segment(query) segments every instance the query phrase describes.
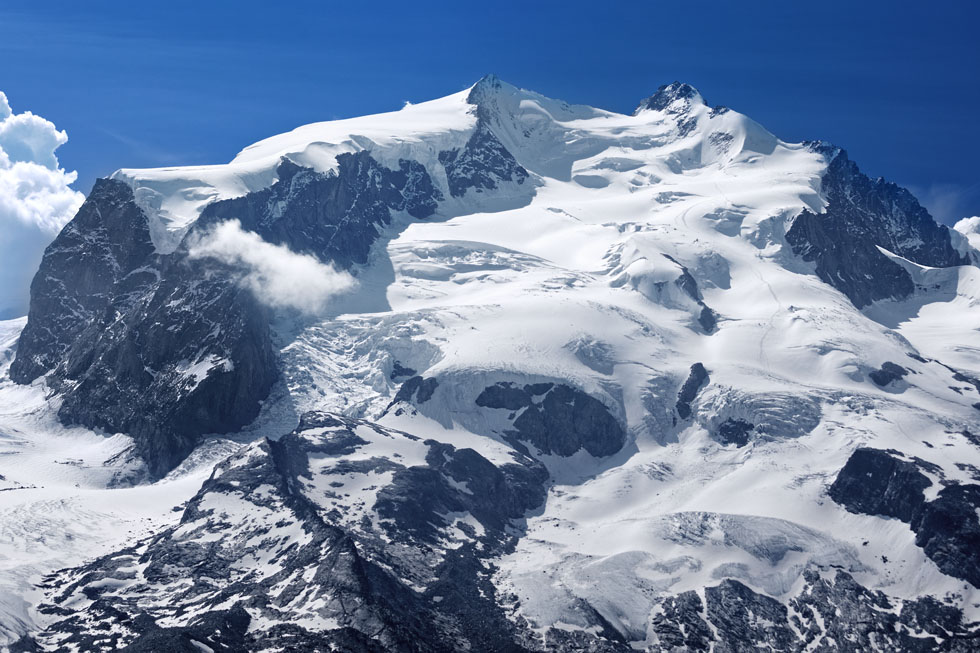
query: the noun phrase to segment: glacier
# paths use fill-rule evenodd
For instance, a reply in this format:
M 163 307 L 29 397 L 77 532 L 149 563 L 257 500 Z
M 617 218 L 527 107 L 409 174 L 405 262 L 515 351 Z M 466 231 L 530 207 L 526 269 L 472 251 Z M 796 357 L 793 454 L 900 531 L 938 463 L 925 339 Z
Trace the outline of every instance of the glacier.
M 514 651 L 971 650 L 978 644 L 980 537 L 980 275 L 975 220 L 939 226 L 906 190 L 862 173 L 842 149 L 820 142 L 786 143 L 732 108 L 712 107 L 687 83 L 666 84 L 628 115 L 556 101 L 489 76 L 462 92 L 386 114 L 308 125 L 249 146 L 227 165 L 119 171 L 96 188 L 44 257 L 27 319 L 0 322 L 0 641 L 16 650 L 510 650 Z M 354 278 L 311 310 L 297 310 L 236 261 L 189 255 L 201 235 L 232 221 L 262 244 L 308 257 Z M 909 514 L 895 510 L 895 497 L 908 496 Z

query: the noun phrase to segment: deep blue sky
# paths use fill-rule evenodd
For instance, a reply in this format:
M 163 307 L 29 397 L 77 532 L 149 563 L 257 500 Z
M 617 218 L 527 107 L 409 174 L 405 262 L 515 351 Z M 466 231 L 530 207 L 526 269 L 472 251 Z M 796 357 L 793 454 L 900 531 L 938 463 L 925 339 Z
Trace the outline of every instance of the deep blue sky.
M 980 106 L 980 11 L 973 2 L 681 2 L 606 1 L 574 2 L 248 2 L 35 2 L 0 9 L 0 86 L 17 112 L 31 110 L 68 131 L 70 141 L 58 152 L 64 167 L 80 171 L 76 187 L 87 193 L 94 179 L 118 168 L 224 162 L 255 140 L 310 122 L 389 110 L 460 90 L 490 71 L 510 82 L 561 99 L 628 113 L 660 84 L 678 79 L 696 85 L 711 104 L 725 104 L 754 118 L 785 140 L 826 139 L 844 147 L 866 172 L 909 186 L 944 222 L 980 213 L 980 131 L 974 123 Z

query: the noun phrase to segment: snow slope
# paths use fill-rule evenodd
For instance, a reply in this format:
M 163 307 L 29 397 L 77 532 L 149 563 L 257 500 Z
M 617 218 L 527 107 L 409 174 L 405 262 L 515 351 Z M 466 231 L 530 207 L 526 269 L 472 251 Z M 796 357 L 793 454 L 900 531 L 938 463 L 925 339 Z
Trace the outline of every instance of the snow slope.
M 30 607 L 42 597 L 36 586 L 45 574 L 115 549 L 177 520 L 180 513 L 173 510 L 193 495 L 210 473 L 211 466 L 239 446 L 229 441 L 210 443 L 200 448 L 199 456 L 164 480 L 152 485 L 132 485 L 127 479 L 140 473 L 141 465 L 126 454 L 131 440 L 123 434 L 100 434 L 81 428 L 67 428 L 58 423 L 49 393 L 40 383 L 28 387 L 13 385 L 6 373 L 17 337 L 26 319 L 0 322 L 0 529 L 0 646 L 13 642 L 35 622 Z
M 980 389 L 953 377 L 956 372 L 980 377 L 980 273 L 975 267 L 927 268 L 885 252 L 911 272 L 918 290 L 908 299 L 879 302 L 860 311 L 791 251 L 782 237 L 800 211 L 822 212 L 825 157 L 803 144 L 785 143 L 737 111 L 708 107 L 696 92 L 627 115 L 569 105 L 488 78 L 466 91 L 387 114 L 309 125 L 247 147 L 227 166 L 118 171 L 149 217 L 157 251 L 171 253 L 207 204 L 271 186 L 282 157 L 321 172 L 333 171 L 340 153 L 366 151 L 390 168 L 405 158 L 423 163 L 446 198 L 426 221 L 399 214 L 376 242 L 367 265 L 355 268 L 359 288 L 334 300 L 323 316 L 282 316 L 276 324 L 284 380 L 255 425 L 238 439 L 284 435 L 305 410 L 327 410 L 476 451 L 494 463 L 509 459 L 513 415 L 478 404 L 480 392 L 497 382 L 567 384 L 598 399 L 624 427 L 628 441 L 619 453 L 599 459 L 582 450 L 567 458 L 531 448 L 553 479 L 544 507 L 530 516 L 514 550 L 495 559 L 494 583 L 511 617 L 543 636 L 552 628 L 589 631 L 596 613 L 637 647 L 658 645 L 651 619 L 664 597 L 732 578 L 783 602 L 799 592 L 806 568 L 845 569 L 865 586 L 901 600 L 924 596 L 947 597 L 972 620 L 980 618 L 980 591 L 941 572 L 919 547 L 907 523 L 849 512 L 829 498 L 826 490 L 857 446 L 894 449 L 938 466 L 926 497 L 934 498 L 941 482 L 975 483 L 980 451 L 961 432 L 977 428 Z M 213 455 L 156 484 L 112 488 L 127 440 L 59 426 L 41 384 L 24 387 L 0 381 L 0 471 L 10 491 L 0 492 L 0 559 L 8 569 L 1 622 L 17 633 L 41 617 L 28 611 L 38 575 L 111 550 L 130 537 L 175 522 L 171 507 L 189 498 L 209 472 Z M 439 153 L 462 145 L 484 123 L 532 177 L 526 187 L 452 197 Z M 430 399 L 391 403 L 406 377 L 395 374 L 396 366 L 438 381 Z M 691 401 L 690 419 L 678 414 L 678 392 L 696 362 L 710 378 Z M 718 439 L 721 426 L 734 420 L 753 426 L 745 446 Z M 905 378 L 880 386 L 868 376 L 888 361 L 910 370 Z M 361 520 L 370 499 L 358 485 L 352 519 Z M 23 324 L 4 323 L 7 350 Z M 975 259 L 976 240 L 959 243 Z
M 276 179 L 275 169 L 283 156 L 323 173 L 335 169 L 337 154 L 361 151 L 384 152 L 388 157 L 381 162 L 405 159 L 435 158 L 439 150 L 463 144 L 465 132 L 473 128 L 476 119 L 467 111 L 465 91 L 441 99 L 405 107 L 401 111 L 338 121 L 325 122 L 302 126 L 288 133 L 269 138 L 247 147 L 229 165 L 165 168 L 144 170 L 122 169 L 113 174 L 113 178 L 128 182 L 133 188 L 138 201 L 151 218 L 151 232 L 158 250 L 165 253 L 171 252 L 206 205 L 216 200 L 234 198 L 270 186 Z

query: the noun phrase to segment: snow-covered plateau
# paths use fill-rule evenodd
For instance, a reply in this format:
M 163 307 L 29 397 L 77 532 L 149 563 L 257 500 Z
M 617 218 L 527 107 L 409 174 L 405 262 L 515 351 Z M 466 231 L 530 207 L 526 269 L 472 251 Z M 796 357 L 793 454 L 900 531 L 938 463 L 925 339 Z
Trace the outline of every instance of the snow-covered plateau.
M 0 323 L 0 644 L 14 651 L 750 651 L 973 651 L 980 642 L 980 221 L 965 218 L 953 230 L 937 224 L 906 190 L 864 174 L 843 150 L 823 142 L 785 143 L 736 110 L 709 106 L 695 88 L 677 82 L 662 87 L 631 115 L 566 104 L 487 76 L 466 91 L 385 114 L 308 125 L 248 146 L 228 165 L 120 171 L 100 182 L 46 253 L 33 285 L 29 317 Z

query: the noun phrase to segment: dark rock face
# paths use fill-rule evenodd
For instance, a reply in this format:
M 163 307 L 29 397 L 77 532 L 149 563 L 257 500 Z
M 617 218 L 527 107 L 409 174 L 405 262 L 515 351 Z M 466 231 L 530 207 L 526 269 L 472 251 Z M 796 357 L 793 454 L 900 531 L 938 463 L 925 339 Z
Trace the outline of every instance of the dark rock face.
M 677 402 L 675 408 L 678 415 L 682 419 L 687 419 L 691 417 L 692 411 L 690 406 L 703 386 L 707 384 L 709 380 L 709 375 L 702 363 L 698 362 L 691 366 L 689 375 L 685 382 L 679 390 Z
M 405 381 L 401 386 L 392 401 L 391 406 L 400 402 L 412 402 L 419 404 L 427 402 L 432 396 L 435 390 L 438 386 L 438 382 L 436 378 L 424 378 L 420 376 L 415 376 Z
M 180 462 L 203 433 L 236 431 L 252 420 L 278 374 L 265 309 L 235 283 L 233 272 L 202 261 L 190 261 L 180 253 L 162 258 L 154 252 L 147 221 L 127 184 L 101 179 L 76 217 L 47 250 L 35 280 L 31 311 L 10 374 L 15 381 L 26 383 L 51 370 L 49 383 L 64 396 L 58 416 L 63 422 L 130 434 L 151 475 L 160 476 Z
M 881 179 L 872 180 L 861 172 L 842 149 L 823 143 L 808 143 L 812 150 L 825 156 L 830 164 L 822 180 L 823 191 L 828 201 L 826 211 L 820 215 L 803 210 L 785 236 L 795 254 L 807 261 L 816 263 L 816 272 L 820 279 L 841 291 L 859 308 L 881 299 L 908 297 L 915 290 L 912 278 L 904 269 L 879 251 L 878 246 L 920 264 L 935 267 L 947 267 L 969 263 L 953 248 L 948 228 L 938 224 L 908 191 Z
M 499 117 L 498 94 L 503 90 L 503 84 L 495 75 L 487 75 L 473 87 L 467 97 L 467 102 L 474 106 L 477 119 L 476 129 L 463 147 L 439 152 L 438 158 L 445 171 L 451 196 L 462 198 L 470 188 L 479 193 L 498 189 L 500 182 L 512 182 L 522 186 L 529 176 L 527 171 L 506 148 L 495 134 L 491 126 Z
M 267 189 L 209 205 L 183 244 L 173 254 L 157 255 L 151 241 L 148 222 L 127 183 L 101 179 L 75 218 L 47 250 L 33 285 L 31 312 L 11 368 L 12 379 L 23 384 L 51 371 L 48 382 L 64 396 L 58 416 L 63 422 L 130 434 L 151 475 L 158 478 L 174 467 L 193 449 L 201 434 L 235 432 L 254 419 L 278 376 L 277 357 L 269 330 L 269 311 L 238 283 L 241 271 L 209 259 L 190 259 L 187 243 L 210 227 L 233 217 L 268 241 L 346 268 L 364 263 L 381 227 L 390 222 L 391 212 L 403 210 L 418 218 L 431 215 L 442 196 L 421 164 L 402 160 L 397 171 L 380 166 L 367 152 L 339 155 L 337 174 L 321 174 L 283 159 L 278 169 L 279 180 Z
M 288 488 L 293 479 L 280 461 L 289 456 L 288 443 L 262 445 L 258 456 L 234 457 L 222 464 L 187 507 L 179 525 L 138 546 L 100 559 L 79 571 L 68 584 L 57 583 L 51 613 L 65 617 L 51 628 L 59 641 L 75 643 L 83 650 L 110 650 L 121 645 L 147 651 L 191 639 L 217 650 L 255 650 L 265 646 L 328 646 L 350 637 L 350 633 L 314 635 L 302 627 L 287 625 L 266 631 L 262 641 L 247 632 L 251 619 L 245 609 L 273 620 L 304 592 L 315 587 L 318 595 L 327 598 L 324 612 L 341 611 L 350 619 L 388 632 L 375 643 L 378 648 L 406 646 L 422 630 L 420 622 L 405 621 L 392 628 L 383 628 L 398 604 L 424 613 L 416 596 L 361 556 L 346 533 L 321 520 L 310 502 Z M 182 602 L 197 599 L 212 607 L 231 597 L 238 618 L 220 630 L 204 627 L 225 612 L 219 609 L 206 610 L 186 625 L 162 629 L 156 622 L 166 614 L 179 613 Z M 127 591 L 91 588 L 100 579 L 116 579 L 122 587 L 143 588 L 166 587 L 183 577 L 198 579 L 186 592 L 143 606 Z M 253 583 L 236 564 L 247 553 L 269 556 L 270 564 L 282 570 Z M 99 620 L 91 625 L 83 616 L 61 608 L 58 604 L 77 592 L 99 599 L 87 615 Z M 248 516 L 242 532 L 225 509 L 210 507 L 209 501 L 223 497 L 240 504 Z M 310 569 L 309 580 L 291 579 L 286 571 L 298 568 Z M 122 570 L 137 561 L 148 566 L 136 578 Z M 118 624 L 111 637 L 102 632 L 98 622 Z M 284 536 L 284 529 L 295 529 L 295 537 Z M 278 582 L 284 584 L 282 591 L 271 591 Z M 228 536 L 210 540 L 208 533 Z
M 416 376 L 416 371 L 415 369 L 403 366 L 399 361 L 395 361 L 390 374 L 390 378 L 394 380 L 400 378 Z
M 755 426 L 748 422 L 740 419 L 730 418 L 720 424 L 716 432 L 713 434 L 715 439 L 722 444 L 735 444 L 738 448 L 748 444 L 751 432 L 754 430 Z
M 892 517 L 908 523 L 924 502 L 924 490 L 932 484 L 915 463 L 902 460 L 882 450 L 867 448 L 859 448 L 851 456 L 830 488 L 829 495 L 834 501 L 855 513 Z
M 932 597 L 922 597 L 914 601 L 904 602 L 898 619 L 915 631 L 923 631 L 929 633 L 938 633 L 944 631 L 954 635 L 964 631 L 963 615 L 961 611 L 952 606 L 946 605 Z
M 980 506 L 980 485 L 951 485 L 940 491 L 936 500 L 924 504 L 921 509 L 913 518 L 910 525 L 916 533 L 916 542 L 944 573 L 966 580 L 975 587 L 980 587 L 980 523 L 978 513 Z
M 620 450 L 625 442 L 625 432 L 603 403 L 579 390 L 566 385 L 549 383 L 531 384 L 520 387 L 510 383 L 499 383 L 483 390 L 476 400 L 477 406 L 515 411 L 524 410 L 513 422 L 514 430 L 508 433 L 516 440 L 530 443 L 543 453 L 569 456 L 583 448 L 594 457 L 608 456 Z
M 501 143 L 482 118 L 478 123 L 477 128 L 464 147 L 440 152 L 439 160 L 444 166 L 448 181 L 450 193 L 454 197 L 462 197 L 470 187 L 477 192 L 497 189 L 499 182 L 505 181 L 523 184 L 529 176 L 527 172 Z
M 390 538 L 400 541 L 420 541 L 436 546 L 446 525 L 444 515 L 468 512 L 487 530 L 483 538 L 492 537 L 498 546 L 503 546 L 509 520 L 521 518 L 529 510 L 542 504 L 545 498 L 544 483 L 548 476 L 541 466 L 530 461 L 497 467 L 471 449 L 456 449 L 452 446 L 428 440 L 429 451 L 426 457 L 427 466 L 404 468 L 396 473 L 391 484 L 379 492 L 375 506 Z
M 971 633 L 963 626 L 961 610 L 940 603 L 929 597 L 903 602 L 900 614 L 895 615 L 893 602 L 881 592 L 868 590 L 859 584 L 847 572 L 837 571 L 833 578 L 823 577 L 813 569 L 803 573 L 808 587 L 790 602 L 799 616 L 794 616 L 795 625 L 804 636 L 804 643 L 819 650 L 839 650 L 858 651 L 875 650 L 914 651 L 968 651 L 970 646 L 961 647 L 964 640 L 976 639 L 976 632 Z M 918 634 L 913 637 L 910 630 Z
M 739 581 L 728 579 L 713 587 L 705 588 L 706 607 L 694 591 L 666 598 L 661 605 L 662 612 L 653 617 L 653 630 L 657 637 L 655 651 L 800 651 L 804 650 L 857 652 L 871 650 L 914 651 L 970 651 L 980 640 L 975 624 L 964 625 L 961 610 L 928 597 L 902 602 L 900 612 L 889 597 L 861 586 L 848 573 L 839 570 L 831 576 L 807 568 L 802 590 L 788 601 L 794 612 L 790 614 L 785 604 L 753 590 Z
M 697 119 L 689 113 L 695 102 L 702 102 L 700 95 L 697 90 L 688 84 L 676 81 L 671 84 L 660 86 L 654 95 L 642 101 L 635 113 L 648 109 L 652 110 L 663 111 L 672 116 L 676 122 L 678 132 L 681 137 L 687 136 L 697 128 Z
M 254 444 L 220 464 L 185 509 L 179 525 L 128 548 L 48 579 L 49 603 L 43 608 L 54 622 L 34 639 L 43 649 L 75 645 L 81 650 L 200 650 L 199 644 L 217 651 L 304 650 L 393 651 L 528 650 L 518 643 L 517 626 L 506 619 L 497 604 L 485 561 L 512 548 L 522 517 L 544 499 L 547 474 L 539 463 L 518 455 L 511 464 L 494 465 L 477 453 L 327 413 L 304 414 L 300 428 L 276 442 Z M 343 481 L 325 484 L 328 479 L 372 478 L 378 470 L 395 473 L 382 486 L 361 520 L 343 512 L 327 488 L 342 487 Z M 371 446 L 386 447 L 388 442 L 401 442 L 426 449 L 425 464 L 408 466 L 371 454 Z M 455 522 L 463 535 L 453 535 L 451 514 L 469 513 L 469 522 Z M 446 546 L 449 538 L 463 538 L 462 546 Z M 243 560 L 263 561 L 242 566 Z
M 146 282 L 145 275 L 135 271 L 154 262 L 154 250 L 145 216 L 136 204 L 130 187 L 121 182 L 100 178 L 75 217 L 47 249 L 31 287 L 31 304 L 27 323 L 20 338 L 17 357 L 10 367 L 11 378 L 17 383 L 28 383 L 57 366 L 68 349 L 91 322 L 104 314 L 115 299 L 117 285 L 138 286 Z
M 655 94 L 645 100 L 641 103 L 640 108 L 662 111 L 668 107 L 677 100 L 685 100 L 689 101 L 698 96 L 698 92 L 695 88 L 688 84 L 677 81 L 659 87 Z
M 890 383 L 901 379 L 908 375 L 909 371 L 905 368 L 891 362 L 884 362 L 880 369 L 872 371 L 869 376 L 875 384 L 881 387 L 887 386 Z
M 166 473 L 191 452 L 200 434 L 236 431 L 256 417 L 262 400 L 278 376 L 275 353 L 269 333 L 267 312 L 248 291 L 222 276 L 208 275 L 206 265 L 188 261 L 180 272 L 168 270 L 162 281 L 144 290 L 148 293 L 126 310 L 101 316 L 84 331 L 54 375 L 64 390 L 64 400 L 58 414 L 63 422 L 128 433 L 136 440 L 137 451 L 155 477 Z
M 330 438 L 294 438 L 293 445 L 287 451 L 295 456 L 280 459 L 284 461 L 293 460 L 295 462 L 284 462 L 290 470 L 302 470 L 303 474 L 308 473 L 308 458 L 311 453 L 333 456 L 341 456 L 350 454 L 370 442 L 356 435 L 355 431 L 360 421 L 323 411 L 310 411 L 302 415 L 294 433 L 310 433 L 328 429 L 332 430 Z M 403 434 L 409 438 L 408 434 Z
M 698 594 L 692 590 L 667 598 L 662 604 L 662 613 L 654 616 L 652 620 L 653 629 L 657 636 L 661 650 L 709 651 L 711 643 L 714 639 L 711 629 L 701 616 L 704 612 L 704 606 Z
M 385 409 L 385 414 L 395 407 L 395 415 L 401 415 L 406 409 L 413 414 L 417 414 L 416 407 L 430 400 L 439 384 L 435 377 L 426 378 L 416 375 L 404 381 L 389 404 Z
M 687 267 L 682 265 L 675 259 L 664 253 L 664 257 L 676 264 L 682 271 L 681 275 L 675 282 L 677 286 L 696 302 L 701 308 L 697 321 L 705 332 L 710 334 L 714 332 L 717 326 L 717 316 L 713 310 L 704 303 L 700 289 L 696 280 Z
M 705 588 L 708 619 L 718 625 L 720 640 L 715 651 L 737 651 L 755 649 L 758 643 L 762 643 L 773 651 L 791 651 L 796 639 L 788 624 L 786 606 L 770 597 L 756 593 L 743 584 L 735 580 L 727 579 L 717 586 Z
M 909 524 L 916 536 L 916 543 L 942 572 L 980 587 L 980 519 L 977 512 L 980 507 L 980 485 L 948 483 L 934 501 L 925 501 L 924 491 L 932 482 L 919 470 L 930 467 L 924 460 L 904 461 L 882 450 L 862 448 L 855 451 L 842 469 L 829 491 L 831 498 L 852 512 L 897 518 Z
M 705 332 L 710 333 L 714 332 L 717 327 L 717 316 L 713 310 L 707 306 L 703 306 L 698 318 L 698 322 L 704 330 Z
M 257 233 L 268 242 L 285 245 L 294 251 L 313 255 L 325 262 L 332 262 L 342 268 L 366 263 L 371 246 L 378 237 L 378 227 L 389 224 L 392 210 L 404 210 L 414 217 L 424 218 L 432 215 L 442 195 L 434 186 L 426 169 L 419 162 L 400 160 L 398 170 L 391 170 L 377 163 L 366 150 L 355 154 L 342 154 L 337 157 L 338 173 L 320 173 L 283 159 L 277 170 L 279 181 L 268 188 L 237 198 L 215 202 L 204 209 L 196 225 L 200 229 L 232 219 L 240 220 L 243 229 Z

